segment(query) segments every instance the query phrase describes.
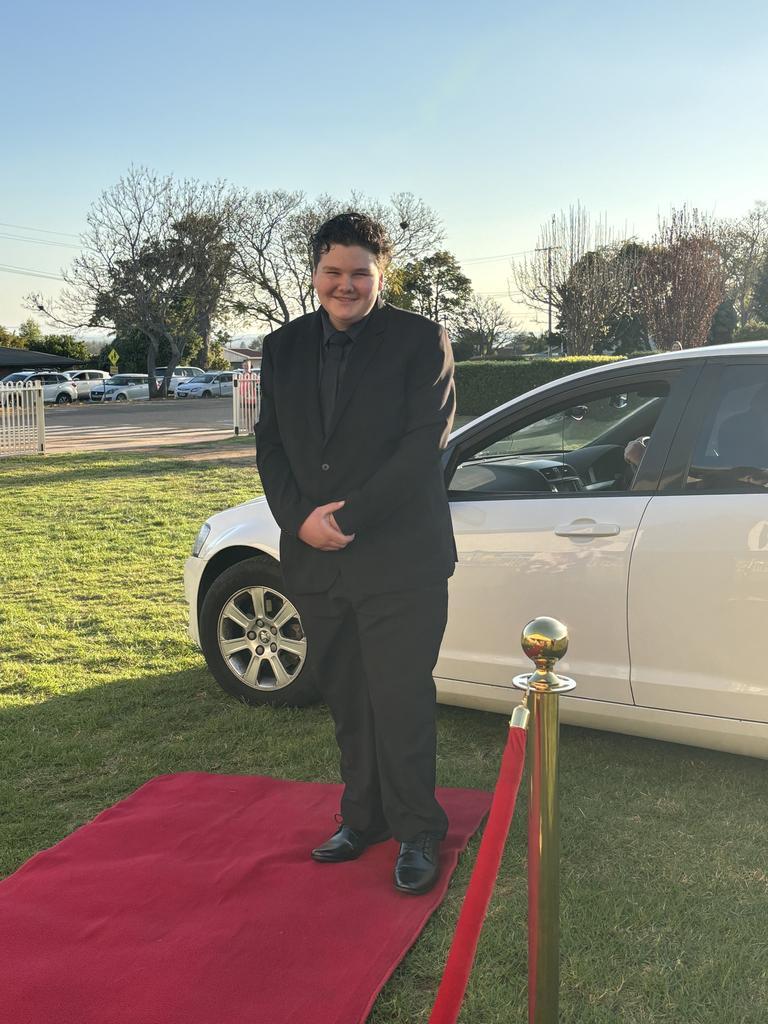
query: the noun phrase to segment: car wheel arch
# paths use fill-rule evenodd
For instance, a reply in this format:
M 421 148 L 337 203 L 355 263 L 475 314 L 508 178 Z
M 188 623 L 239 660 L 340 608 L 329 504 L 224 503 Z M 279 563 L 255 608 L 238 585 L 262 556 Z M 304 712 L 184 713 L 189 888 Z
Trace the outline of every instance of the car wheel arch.
M 254 546 L 237 545 L 225 548 L 218 552 L 210 559 L 203 572 L 197 594 L 197 614 L 199 619 L 203 603 L 210 588 L 215 581 L 225 570 L 238 563 L 254 557 L 261 558 L 272 567 L 279 568 L 279 561 L 267 550 Z

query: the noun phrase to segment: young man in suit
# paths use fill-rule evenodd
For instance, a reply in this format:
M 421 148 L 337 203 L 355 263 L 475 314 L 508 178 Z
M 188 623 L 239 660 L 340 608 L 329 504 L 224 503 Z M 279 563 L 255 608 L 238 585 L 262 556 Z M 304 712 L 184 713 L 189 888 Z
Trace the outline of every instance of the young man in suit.
M 355 859 L 370 845 L 393 836 L 401 843 L 394 874 L 395 888 L 414 895 L 429 891 L 439 876 L 439 845 L 447 829 L 447 817 L 435 797 L 436 728 L 433 671 L 447 619 L 447 578 L 452 574 L 456 555 L 440 459 L 455 412 L 452 352 L 445 332 L 437 323 L 382 302 L 381 293 L 392 246 L 382 225 L 359 213 L 346 213 L 325 222 L 312 239 L 313 281 L 321 309 L 284 325 L 265 340 L 261 374 L 262 402 L 257 434 L 257 461 L 267 500 L 281 530 L 281 563 L 286 587 L 299 610 L 318 687 L 333 714 L 344 788 L 339 829 L 311 853 L 316 862 L 333 863 Z

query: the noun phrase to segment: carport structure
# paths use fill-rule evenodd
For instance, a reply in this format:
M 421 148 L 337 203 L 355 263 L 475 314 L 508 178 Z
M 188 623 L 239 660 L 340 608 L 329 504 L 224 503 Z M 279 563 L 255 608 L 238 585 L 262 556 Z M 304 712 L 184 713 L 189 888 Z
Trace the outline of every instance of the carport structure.
M 0 347 L 0 379 L 13 372 L 26 369 L 33 370 L 44 368 L 67 370 L 78 365 L 78 361 L 72 358 L 24 349 L 7 347 Z

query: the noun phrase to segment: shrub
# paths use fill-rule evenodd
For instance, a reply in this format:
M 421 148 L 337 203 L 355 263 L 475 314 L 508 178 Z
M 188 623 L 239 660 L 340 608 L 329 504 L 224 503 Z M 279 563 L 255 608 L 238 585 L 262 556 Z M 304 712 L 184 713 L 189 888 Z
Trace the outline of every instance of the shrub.
M 559 378 L 593 367 L 616 361 L 624 357 L 607 356 L 603 357 L 591 356 L 587 357 L 568 357 L 536 360 L 498 361 L 491 360 L 464 362 L 456 364 L 457 414 L 465 416 L 477 416 L 534 388 Z
M 748 321 L 745 325 L 737 330 L 733 336 L 733 341 L 740 341 L 763 340 L 768 339 L 768 323 L 753 319 Z

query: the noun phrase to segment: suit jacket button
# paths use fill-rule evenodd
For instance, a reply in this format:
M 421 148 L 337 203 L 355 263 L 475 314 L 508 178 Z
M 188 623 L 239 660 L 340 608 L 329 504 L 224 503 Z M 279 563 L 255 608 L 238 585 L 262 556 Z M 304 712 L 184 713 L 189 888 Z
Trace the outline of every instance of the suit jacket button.
M 329 464 L 325 463 L 321 465 L 321 470 L 324 471 L 328 471 L 330 468 Z

